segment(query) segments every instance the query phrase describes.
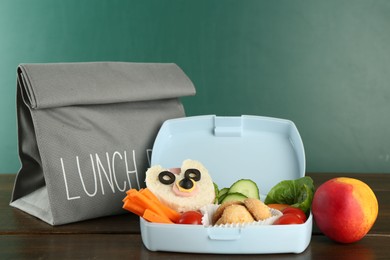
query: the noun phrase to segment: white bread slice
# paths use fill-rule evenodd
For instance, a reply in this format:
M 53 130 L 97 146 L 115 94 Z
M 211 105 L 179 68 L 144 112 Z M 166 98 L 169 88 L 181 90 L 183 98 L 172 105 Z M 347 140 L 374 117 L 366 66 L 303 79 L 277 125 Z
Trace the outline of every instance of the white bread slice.
M 146 187 L 158 197 L 160 201 L 178 212 L 184 212 L 192 210 L 198 210 L 205 205 L 213 203 L 215 197 L 215 193 L 213 181 L 206 168 L 198 161 L 186 159 L 182 164 L 180 174 L 174 174 L 177 180 L 173 183 L 168 185 L 160 183 L 158 176 L 162 171 L 170 171 L 164 168 L 159 165 L 153 166 L 147 170 L 145 182 L 146 182 Z M 184 197 L 176 195 L 173 191 L 173 185 L 176 185 L 175 182 L 184 178 L 184 174 L 187 169 L 198 169 L 201 173 L 201 179 L 196 182 L 198 192 L 194 196 Z

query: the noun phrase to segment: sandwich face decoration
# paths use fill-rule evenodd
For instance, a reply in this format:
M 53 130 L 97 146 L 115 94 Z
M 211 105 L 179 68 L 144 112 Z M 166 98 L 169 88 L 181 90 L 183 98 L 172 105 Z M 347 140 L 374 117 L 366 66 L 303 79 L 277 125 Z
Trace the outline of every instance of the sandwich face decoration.
M 213 181 L 209 174 L 207 169 L 199 162 L 194 160 L 185 160 L 182 164 L 181 168 L 175 168 L 167 169 L 163 168 L 159 165 L 153 166 L 147 170 L 145 182 L 148 189 L 155 194 L 162 203 L 179 212 L 184 212 L 194 210 L 198 210 L 205 205 L 212 204 L 215 198 L 215 193 Z

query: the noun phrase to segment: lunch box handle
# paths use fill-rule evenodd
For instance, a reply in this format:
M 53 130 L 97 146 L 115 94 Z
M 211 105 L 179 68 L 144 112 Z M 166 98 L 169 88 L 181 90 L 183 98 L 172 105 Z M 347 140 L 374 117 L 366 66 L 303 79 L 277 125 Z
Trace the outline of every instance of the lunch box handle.
M 219 227 L 221 228 L 216 227 L 218 228 L 208 228 L 208 235 L 209 239 L 214 240 L 236 240 L 240 239 L 241 235 L 241 229 L 237 228 L 228 229 Z

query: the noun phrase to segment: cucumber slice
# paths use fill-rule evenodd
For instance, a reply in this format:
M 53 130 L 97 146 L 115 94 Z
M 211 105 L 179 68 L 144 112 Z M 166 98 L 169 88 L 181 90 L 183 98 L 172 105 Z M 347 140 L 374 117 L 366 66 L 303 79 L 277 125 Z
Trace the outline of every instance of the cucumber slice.
M 218 203 L 219 193 L 219 189 L 218 185 L 214 182 L 213 183 L 214 187 L 215 195 L 214 203 Z
M 236 192 L 234 193 L 230 193 L 226 194 L 226 196 L 222 199 L 221 204 L 226 202 L 235 201 L 244 201 L 248 197 L 240 193 Z
M 220 197 L 228 193 L 229 189 L 230 188 L 226 188 L 226 187 L 222 189 L 219 191 L 219 197 Z
M 241 179 L 232 184 L 232 185 L 229 190 L 229 193 L 240 193 L 244 195 L 249 198 L 253 198 L 260 199 L 259 193 L 259 189 L 256 183 L 253 181 L 249 179 Z
M 221 202 L 225 197 L 228 193 L 229 189 L 230 188 L 226 188 L 226 187 L 224 188 L 220 190 L 219 189 L 218 198 L 218 203 L 220 204 Z

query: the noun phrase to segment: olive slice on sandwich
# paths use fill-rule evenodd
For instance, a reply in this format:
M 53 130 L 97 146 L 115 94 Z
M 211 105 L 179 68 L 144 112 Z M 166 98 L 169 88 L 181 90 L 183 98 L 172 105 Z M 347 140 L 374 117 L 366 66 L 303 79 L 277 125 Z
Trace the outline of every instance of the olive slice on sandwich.
M 161 183 L 164 184 L 168 185 L 174 183 L 175 181 L 175 176 L 172 172 L 168 171 L 161 171 L 163 172 L 159 173 L 158 178 Z
M 195 181 L 199 181 L 201 178 L 201 172 L 199 170 L 195 169 L 187 169 L 185 172 L 184 177 L 188 179 L 191 179 Z

